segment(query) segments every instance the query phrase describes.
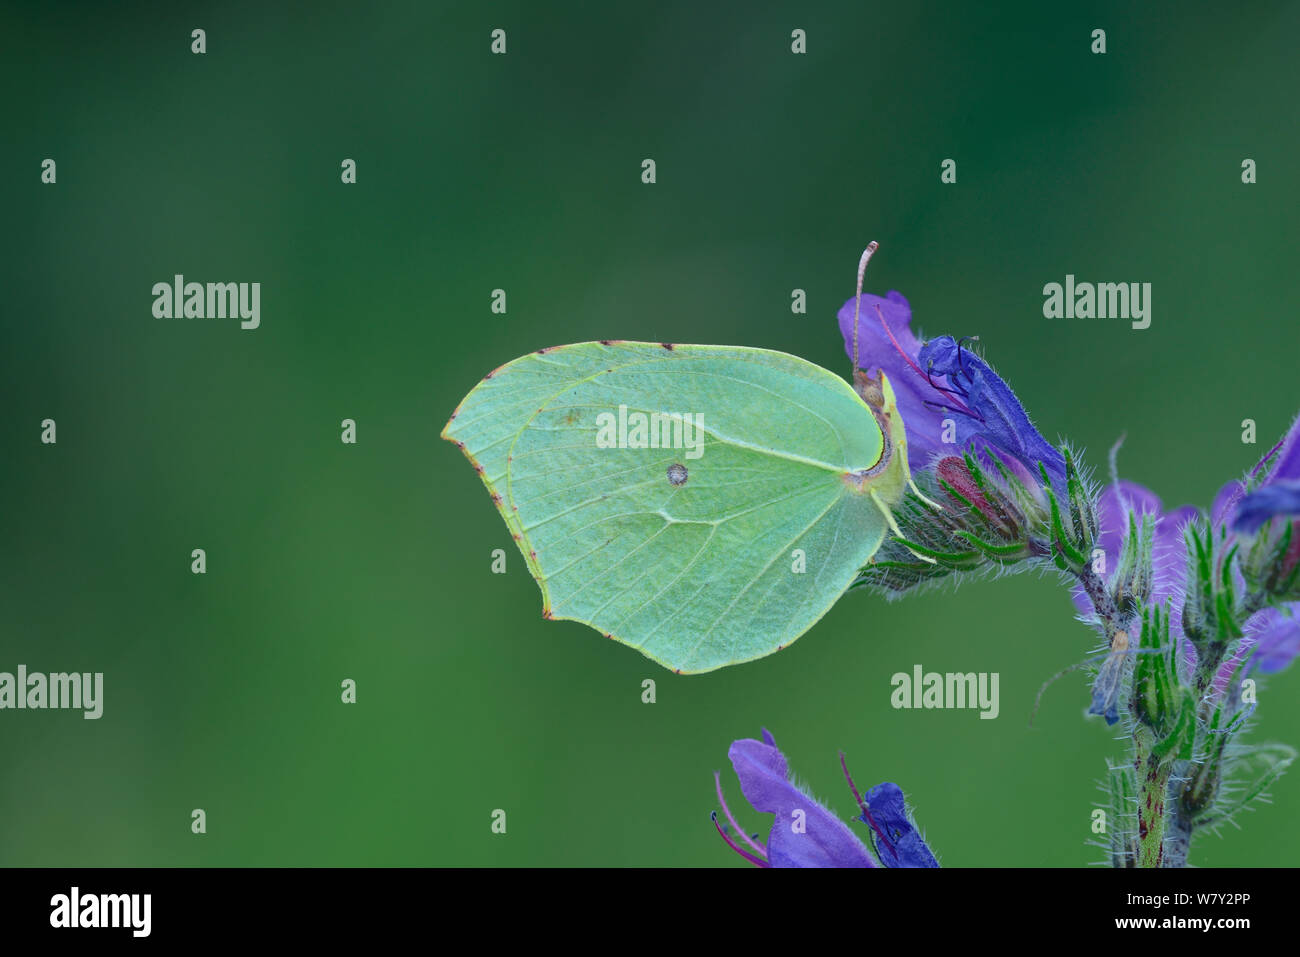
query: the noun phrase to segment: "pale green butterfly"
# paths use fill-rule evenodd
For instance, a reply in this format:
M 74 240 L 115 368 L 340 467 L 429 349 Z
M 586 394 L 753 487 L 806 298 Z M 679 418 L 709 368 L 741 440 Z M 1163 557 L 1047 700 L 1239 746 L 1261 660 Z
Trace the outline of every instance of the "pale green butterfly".
M 700 673 L 766 656 L 790 644 L 824 615 L 873 556 L 894 524 L 889 508 L 899 503 L 910 482 L 904 427 L 886 376 L 873 379 L 855 367 L 855 387 L 817 365 L 788 354 L 757 348 L 603 340 L 541 349 L 493 370 L 462 400 L 441 434 L 460 447 L 480 474 L 543 594 L 543 618 L 579 620 L 678 673 Z M 857 270 L 859 300 L 865 266 L 878 244 L 869 245 Z

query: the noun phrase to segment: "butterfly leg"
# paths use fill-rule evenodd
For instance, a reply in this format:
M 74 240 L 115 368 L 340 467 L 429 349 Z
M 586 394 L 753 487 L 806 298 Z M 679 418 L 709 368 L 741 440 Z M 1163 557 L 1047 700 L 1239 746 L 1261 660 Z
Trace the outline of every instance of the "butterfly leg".
M 884 516 L 895 536 L 901 540 L 906 541 L 895 520 L 889 507 L 874 489 L 870 489 L 869 494 Z M 911 553 L 918 558 L 930 564 L 937 564 L 936 560 L 908 548 Z
M 920 500 L 938 511 L 944 511 L 942 505 L 931 500 L 922 493 L 909 475 L 908 484 L 911 490 Z

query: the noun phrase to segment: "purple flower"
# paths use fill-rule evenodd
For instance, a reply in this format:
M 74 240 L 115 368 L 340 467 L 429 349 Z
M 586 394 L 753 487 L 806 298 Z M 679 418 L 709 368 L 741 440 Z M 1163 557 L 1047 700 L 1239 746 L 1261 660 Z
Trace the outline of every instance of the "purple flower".
M 1254 664 L 1261 672 L 1272 673 L 1285 669 L 1300 653 L 1300 603 L 1290 603 L 1282 608 L 1267 608 L 1251 618 L 1246 627 L 1246 634 L 1241 644 L 1248 650 L 1253 647 L 1254 653 Z
M 909 329 L 911 313 L 907 300 L 897 291 L 891 291 L 886 298 L 864 293 L 859 297 L 858 328 L 858 366 L 873 376 L 884 370 L 889 377 L 906 430 L 912 467 L 924 466 L 935 453 L 954 451 L 941 442 L 942 416 L 930 404 L 938 395 L 914 363 L 921 344 Z M 850 298 L 838 313 L 839 325 L 850 360 L 854 358 L 853 324 L 855 299 Z
M 1172 612 L 1168 617 L 1170 637 L 1180 649 L 1184 678 L 1190 672 L 1195 660 L 1195 649 L 1185 638 L 1181 610 L 1186 591 L 1188 566 L 1183 531 L 1187 523 L 1201 516 L 1200 511 L 1188 505 L 1165 512 L 1158 496 L 1134 482 L 1124 481 L 1105 487 L 1097 507 L 1099 530 L 1097 546 L 1105 552 L 1107 569 L 1113 574 L 1132 514 L 1139 526 L 1144 515 L 1154 520 L 1151 605 L 1170 604 Z M 1217 670 L 1213 685 L 1215 692 L 1224 692 L 1241 662 L 1251 658 L 1249 665 L 1267 673 L 1283 670 L 1300 652 L 1300 603 L 1292 602 L 1279 609 L 1269 607 L 1251 616 L 1243 627 L 1244 637 Z M 1245 498 L 1242 484 L 1234 480 L 1221 488 L 1209 515 L 1216 537 L 1223 534 L 1223 526 Z M 1106 691 L 1104 704 L 1095 696 L 1091 713 L 1105 714 L 1111 724 L 1115 705 L 1111 690 L 1094 687 L 1094 692 Z M 1086 614 L 1093 610 L 1081 586 L 1072 593 L 1077 607 Z M 1245 585 L 1238 571 L 1233 573 L 1239 592 Z M 1225 547 L 1232 541 L 1230 532 L 1224 540 Z
M 1244 497 L 1237 510 L 1234 527 L 1237 531 L 1252 534 L 1271 518 L 1279 515 L 1300 516 L 1300 479 L 1272 481 Z
M 850 780 L 850 785 L 863 813 L 860 819 L 872 827 L 879 864 L 866 845 L 834 814 L 790 781 L 788 762 L 775 745 L 772 735 L 764 728 L 763 740 L 743 739 L 733 742 L 728 753 L 746 798 L 756 811 L 776 815 L 765 845 L 739 827 L 723 796 L 719 774 L 715 774 L 717 797 L 731 829 L 724 828 L 713 814 L 714 823 L 726 843 L 745 859 L 761 867 L 933 867 L 939 865 L 907 815 L 901 790 L 889 782 L 871 788 L 864 803 Z M 747 848 L 734 840 L 728 830 L 740 836 Z
M 859 367 L 873 376 L 883 370 L 891 381 L 905 426 L 913 470 L 928 468 L 934 458 L 970 449 L 987 456 L 994 452 L 1033 490 L 1039 483 L 1039 462 L 1055 483 L 1065 484 L 1065 461 L 1062 453 L 1045 440 L 1030 421 L 1019 399 L 986 362 L 948 335 L 922 343 L 910 331 L 911 310 L 903 295 L 893 290 L 884 298 L 865 293 L 847 301 L 837 315 L 849 358 L 854 358 L 854 318 L 857 305 L 857 360 Z
M 888 867 L 939 867 L 938 863 L 908 815 L 903 792 L 895 783 L 886 782 L 871 788 L 868 792 L 860 820 L 872 827 L 875 837 L 875 850 L 881 861 Z
M 1297 418 L 1284 439 L 1264 457 L 1256 468 L 1256 473 L 1276 455 L 1265 480 L 1257 490 L 1243 496 L 1237 504 L 1233 521 L 1233 530 L 1252 535 L 1266 522 L 1279 515 L 1300 516 L 1300 417 Z

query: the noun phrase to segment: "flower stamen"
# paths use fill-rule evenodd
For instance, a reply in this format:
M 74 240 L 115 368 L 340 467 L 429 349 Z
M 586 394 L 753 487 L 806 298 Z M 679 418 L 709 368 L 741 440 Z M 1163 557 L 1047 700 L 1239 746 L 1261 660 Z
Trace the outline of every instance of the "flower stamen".
M 923 404 L 928 408 L 932 410 L 942 410 L 964 415 L 972 415 L 968 410 L 954 408 L 934 400 L 923 400 Z M 983 418 L 978 420 L 982 422 Z M 979 416 L 972 416 L 977 418 Z
M 962 375 L 969 379 L 970 375 L 965 370 L 961 360 L 962 348 L 963 343 L 967 341 L 979 341 L 978 335 L 962 336 L 957 342 L 957 351 L 958 367 Z
M 754 856 L 736 844 L 728 834 L 726 830 L 717 820 L 717 811 L 711 812 L 711 818 L 718 832 L 731 849 L 757 867 L 768 867 L 771 865 L 767 861 Z
M 882 828 L 877 825 L 872 816 L 868 805 L 862 798 L 852 779 L 848 770 L 844 753 L 840 752 L 841 765 L 854 798 L 863 813 L 863 821 L 867 823 L 878 838 L 882 841 L 889 852 L 890 856 L 896 858 L 897 854 L 892 843 L 887 836 Z
M 878 302 L 874 306 L 880 323 L 891 343 L 902 358 L 919 376 L 926 379 L 929 384 L 938 391 L 946 395 L 961 407 L 959 411 L 963 414 L 978 418 L 973 411 L 966 407 L 955 393 L 933 382 L 930 378 L 902 348 L 895 337 L 886 320 Z
M 715 772 L 715 788 L 717 797 L 725 815 L 733 830 L 742 835 L 746 841 L 754 850 L 765 858 L 769 856 L 766 847 L 752 839 L 737 823 L 725 800 L 720 783 L 720 772 Z

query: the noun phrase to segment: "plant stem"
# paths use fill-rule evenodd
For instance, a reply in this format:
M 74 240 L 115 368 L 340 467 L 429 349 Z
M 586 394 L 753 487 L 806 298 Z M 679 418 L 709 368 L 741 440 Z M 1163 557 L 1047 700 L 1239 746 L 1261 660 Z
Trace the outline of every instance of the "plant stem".
M 1170 830 L 1163 849 L 1164 862 L 1163 866 L 1173 868 L 1186 867 L 1194 825 L 1187 812 L 1175 795 L 1171 793 L 1170 797 L 1173 802 L 1173 811 L 1170 822 Z
M 1106 627 L 1108 644 L 1115 630 L 1121 625 L 1119 610 L 1113 598 L 1098 575 L 1093 571 L 1090 564 L 1085 564 L 1077 575 L 1097 614 Z
M 1166 823 L 1165 807 L 1169 792 L 1169 783 L 1172 764 L 1153 754 L 1154 736 L 1150 729 L 1142 725 L 1136 725 L 1133 738 L 1135 770 L 1139 786 L 1138 803 L 1138 831 L 1139 845 L 1137 866 L 1145 868 L 1158 868 L 1164 865 L 1163 851 Z
M 1135 776 L 1138 786 L 1138 854 L 1134 863 L 1137 867 L 1154 868 L 1164 865 L 1164 841 L 1166 830 L 1166 807 L 1169 797 L 1171 762 L 1152 753 L 1156 741 L 1151 728 L 1135 723 L 1132 742 Z M 1103 627 L 1106 641 L 1112 642 L 1117 632 L 1130 630 L 1134 616 L 1121 611 L 1112 595 L 1090 565 L 1084 565 L 1077 575 Z M 1181 856 L 1185 864 L 1185 850 Z

